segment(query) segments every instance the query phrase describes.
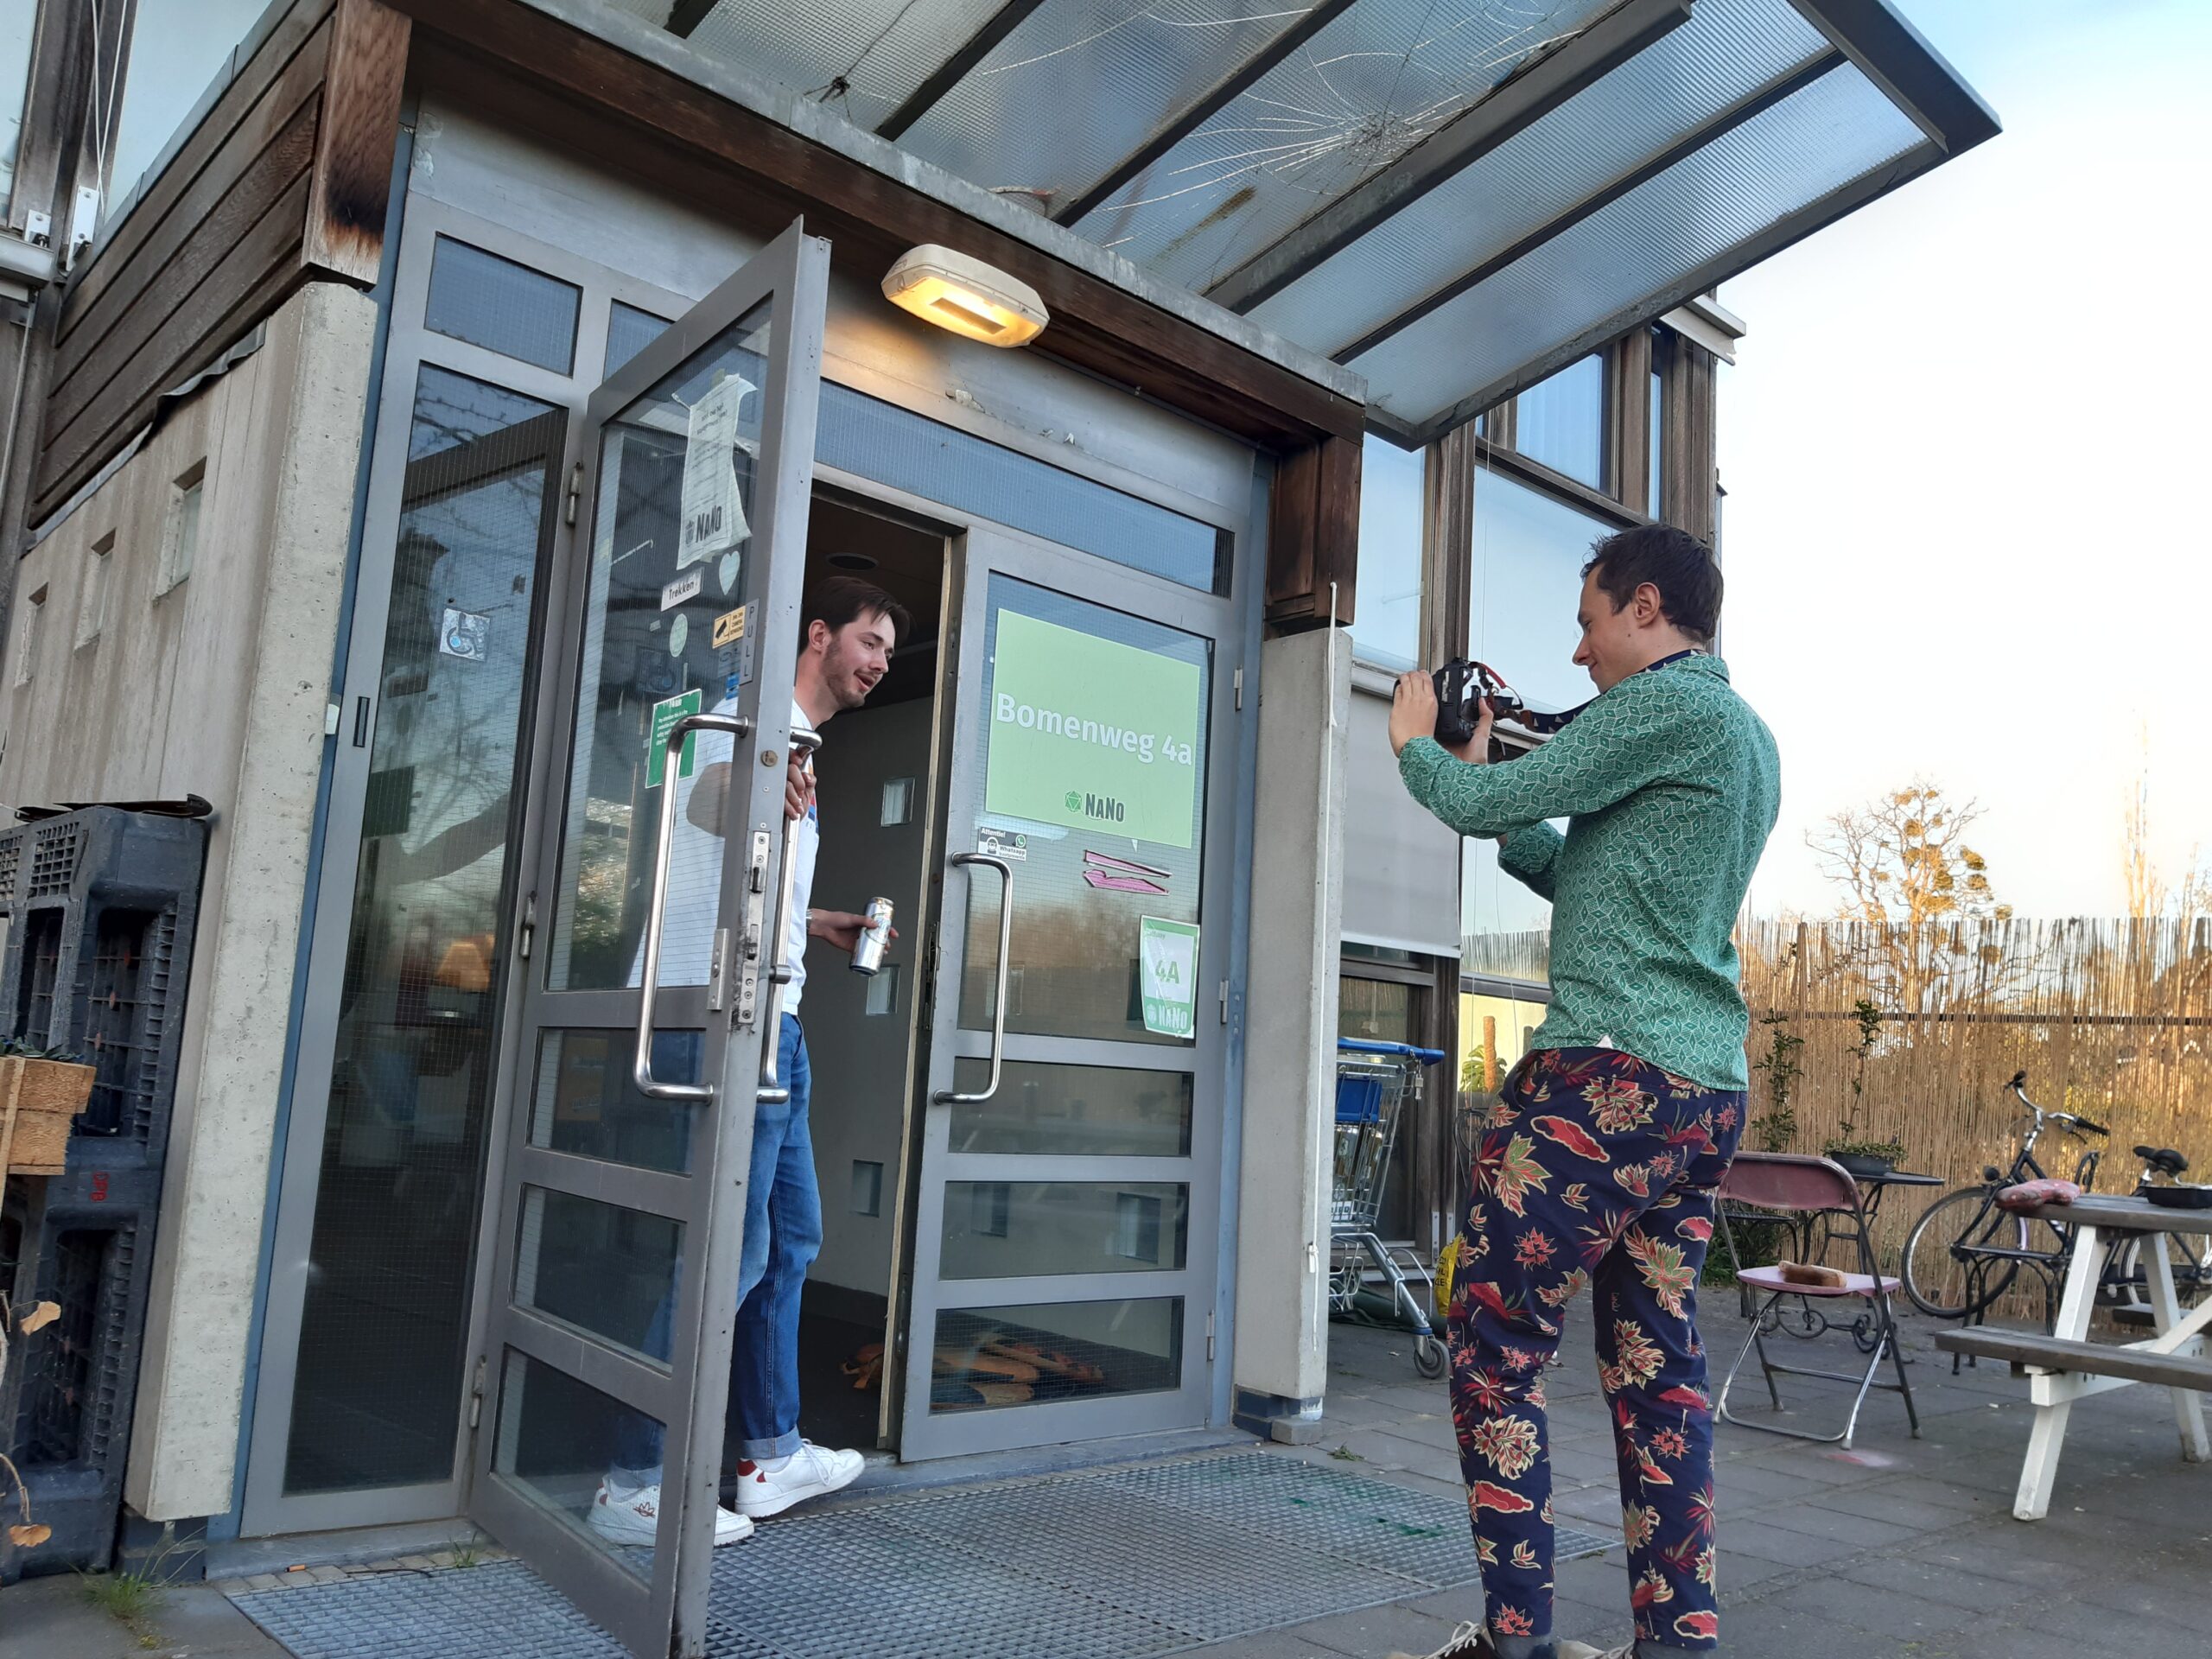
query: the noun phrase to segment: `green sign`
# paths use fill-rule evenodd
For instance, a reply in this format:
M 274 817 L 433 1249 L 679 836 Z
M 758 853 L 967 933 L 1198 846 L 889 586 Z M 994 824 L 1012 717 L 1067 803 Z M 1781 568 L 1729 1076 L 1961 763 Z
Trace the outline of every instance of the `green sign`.
M 1147 916 L 1141 918 L 1140 981 L 1144 1027 L 1150 1033 L 1183 1039 L 1193 1038 L 1195 1033 L 1199 929 L 1192 925 Z
M 667 741 L 670 732 L 680 718 L 702 712 L 702 689 L 696 688 L 679 696 L 662 701 L 652 706 L 647 767 L 647 788 L 658 788 L 664 781 Z M 697 733 L 686 734 L 679 761 L 679 777 L 687 779 L 694 775 Z
M 1007 611 L 998 615 L 986 765 L 985 811 L 991 814 L 1187 849 L 1192 846 L 1197 785 L 1196 754 L 1202 709 L 1202 675 L 1199 665 Z

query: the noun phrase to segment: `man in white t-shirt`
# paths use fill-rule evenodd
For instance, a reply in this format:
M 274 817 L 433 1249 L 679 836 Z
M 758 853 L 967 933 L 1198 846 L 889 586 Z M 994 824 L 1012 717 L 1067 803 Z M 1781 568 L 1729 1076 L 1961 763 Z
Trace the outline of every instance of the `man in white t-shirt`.
M 739 1461 L 736 1510 L 718 1516 L 717 1545 L 749 1536 L 753 1522 L 850 1484 L 864 1467 L 861 1453 L 817 1446 L 798 1433 L 798 1338 L 804 1281 L 823 1240 L 822 1212 L 810 1133 L 810 1071 L 799 1016 L 809 939 L 821 938 L 849 955 L 867 922 L 863 914 L 810 907 L 819 836 L 812 767 L 791 762 L 787 779 L 785 817 L 798 823 L 786 955 L 792 977 L 783 991 L 777 1075 L 790 1099 L 756 1106 L 730 1389 L 730 1413 Z M 859 707 L 887 671 L 894 646 L 911 622 L 907 611 L 883 590 L 847 575 L 826 580 L 804 607 L 791 719 L 819 732 L 838 711 Z M 671 903 L 664 925 L 661 984 L 703 984 L 715 924 L 730 751 L 728 739 L 702 734 L 697 772 L 679 799 L 680 822 L 671 852 Z M 593 1529 L 613 1542 L 652 1543 L 659 1503 L 658 1434 L 653 1433 L 602 1482 L 589 1515 Z M 664 1302 L 645 1340 L 648 1351 L 666 1357 L 669 1309 Z

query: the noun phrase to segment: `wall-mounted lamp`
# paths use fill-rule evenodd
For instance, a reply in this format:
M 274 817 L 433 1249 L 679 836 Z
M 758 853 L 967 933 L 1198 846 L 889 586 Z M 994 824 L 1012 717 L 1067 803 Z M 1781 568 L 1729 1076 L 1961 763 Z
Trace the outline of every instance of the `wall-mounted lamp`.
M 1033 288 L 988 264 L 938 245 L 915 246 L 896 261 L 883 280 L 882 291 L 893 303 L 937 326 L 995 346 L 1017 347 L 1035 338 L 1051 320 L 1040 296 Z

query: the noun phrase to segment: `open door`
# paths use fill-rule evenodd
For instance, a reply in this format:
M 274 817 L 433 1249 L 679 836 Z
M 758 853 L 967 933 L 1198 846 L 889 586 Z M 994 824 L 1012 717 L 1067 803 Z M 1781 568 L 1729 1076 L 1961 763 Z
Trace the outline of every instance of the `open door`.
M 519 977 L 490 1306 L 483 1352 L 470 1516 L 639 1656 L 703 1655 L 750 1143 L 758 1090 L 772 1089 L 786 936 L 785 764 L 798 734 L 790 721 L 828 276 L 830 245 L 796 225 L 615 372 L 592 397 L 568 503 L 569 614 L 549 632 L 550 756 L 533 782 L 518 946 Z M 603 1477 L 665 1468 L 649 1539 L 613 1536 L 592 1516 Z

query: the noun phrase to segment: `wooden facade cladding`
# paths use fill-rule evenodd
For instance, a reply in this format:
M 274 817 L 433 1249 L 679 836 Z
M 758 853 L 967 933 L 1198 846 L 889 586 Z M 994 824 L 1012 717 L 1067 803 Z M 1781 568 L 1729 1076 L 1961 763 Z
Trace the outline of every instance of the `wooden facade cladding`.
M 410 33 L 409 19 L 377 0 L 298 0 L 270 24 L 206 114 L 71 282 L 60 304 L 31 488 L 29 519 L 35 523 L 61 505 L 149 421 L 162 394 L 273 310 L 303 282 L 322 276 L 372 286 L 379 267 Z

